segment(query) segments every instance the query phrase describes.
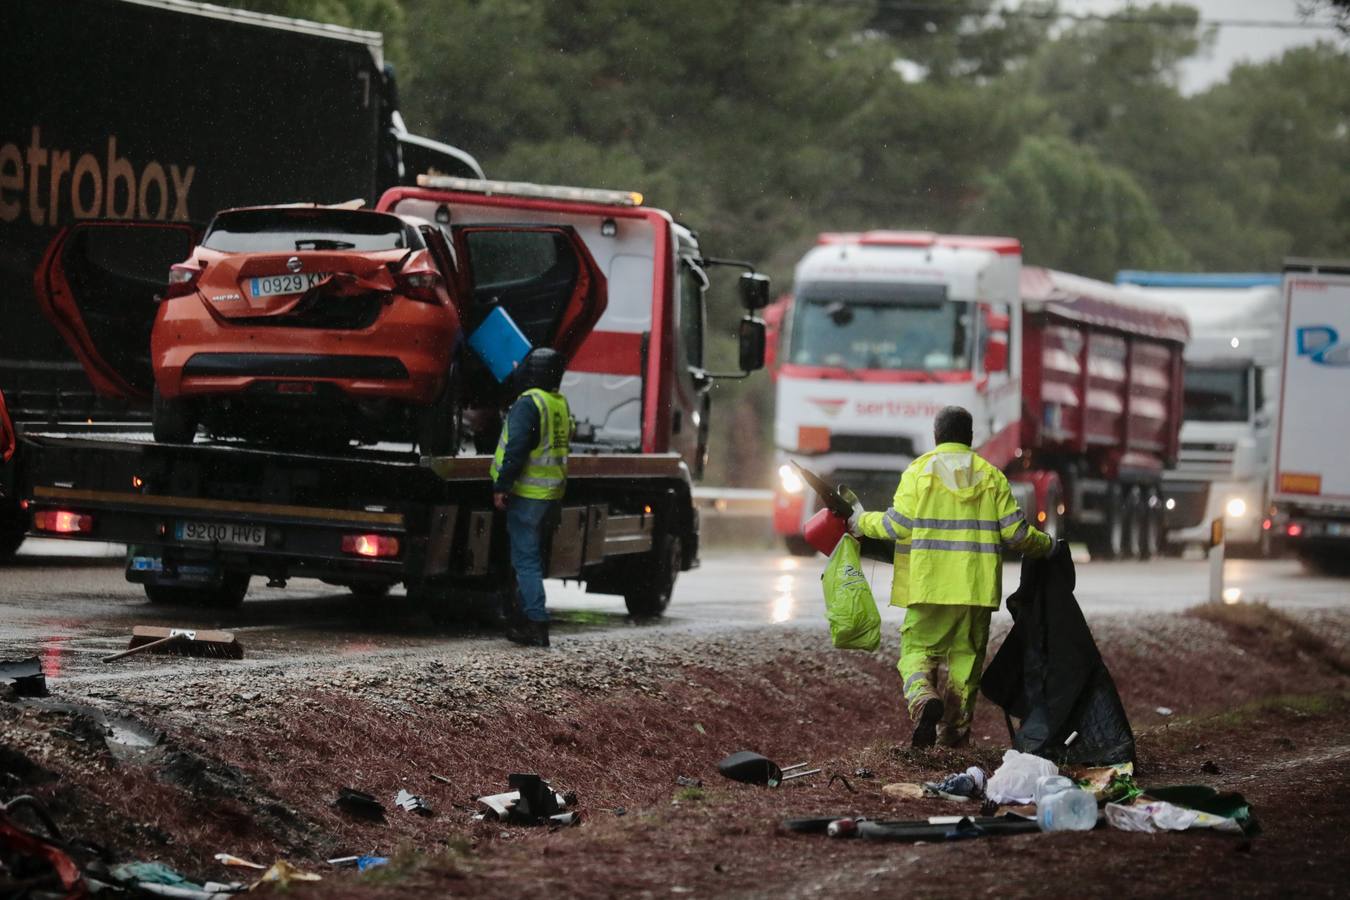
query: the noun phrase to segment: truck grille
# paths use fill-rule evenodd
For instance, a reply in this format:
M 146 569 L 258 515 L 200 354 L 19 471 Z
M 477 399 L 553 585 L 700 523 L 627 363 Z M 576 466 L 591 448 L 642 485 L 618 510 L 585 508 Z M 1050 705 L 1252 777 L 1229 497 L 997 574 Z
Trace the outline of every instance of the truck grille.
M 1176 474 L 1187 478 L 1202 479 L 1217 479 L 1231 477 L 1235 447 L 1233 443 L 1186 442 L 1181 445 L 1178 462 L 1175 470 Z
M 1205 516 L 1210 486 L 1208 482 L 1168 482 L 1164 491 L 1166 498 L 1175 502 L 1174 508 L 1165 511 L 1165 524 L 1168 529 L 1190 528 L 1202 524 Z
M 863 453 L 907 456 L 912 459 L 915 455 L 912 438 L 894 435 L 883 435 L 832 433 L 830 437 L 830 451 L 837 453 Z

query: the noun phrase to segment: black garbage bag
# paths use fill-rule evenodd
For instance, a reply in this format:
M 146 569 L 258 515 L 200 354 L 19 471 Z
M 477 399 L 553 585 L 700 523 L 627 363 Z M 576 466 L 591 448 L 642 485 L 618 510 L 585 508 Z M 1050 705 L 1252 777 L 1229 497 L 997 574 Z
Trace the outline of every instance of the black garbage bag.
M 1007 600 L 1015 625 L 985 671 L 981 683 L 984 696 L 1003 709 L 1008 718 L 1015 749 L 1048 759 L 1060 765 L 1113 765 L 1135 760 L 1134 738 L 1122 703 L 1074 595 L 1075 569 L 1067 551 L 1047 560 L 1024 559 L 1019 587 Z M 1020 720 L 1013 730 L 1011 719 Z

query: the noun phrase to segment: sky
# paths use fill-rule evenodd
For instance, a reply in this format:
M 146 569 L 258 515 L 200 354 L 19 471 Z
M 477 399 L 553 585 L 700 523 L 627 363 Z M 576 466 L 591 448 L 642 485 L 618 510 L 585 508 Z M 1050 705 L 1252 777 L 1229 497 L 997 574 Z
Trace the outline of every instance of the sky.
M 1343 47 L 1347 41 L 1332 28 L 1283 28 L 1221 27 L 1209 53 L 1190 60 L 1182 67 L 1180 85 L 1182 92 L 1188 94 L 1203 90 L 1217 81 L 1224 81 L 1229 70 L 1235 63 L 1247 61 L 1258 62 L 1277 57 L 1290 47 L 1314 43 L 1319 40 L 1338 41 Z M 1298 0 L 1182 0 L 1200 11 L 1201 19 L 1278 21 L 1301 22 Z M 1060 0 L 1060 8 L 1066 12 L 1102 14 L 1117 12 L 1129 5 L 1121 0 Z M 1326 21 L 1328 17 L 1325 13 L 1315 20 Z

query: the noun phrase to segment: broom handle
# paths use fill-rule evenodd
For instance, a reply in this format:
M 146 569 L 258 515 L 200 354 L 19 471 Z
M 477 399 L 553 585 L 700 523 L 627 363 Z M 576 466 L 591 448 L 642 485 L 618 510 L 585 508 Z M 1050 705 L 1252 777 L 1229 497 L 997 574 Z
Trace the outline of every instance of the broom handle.
M 163 638 L 123 651 L 101 658 L 102 663 L 106 663 L 163 645 L 169 642 L 183 640 L 187 635 L 178 634 Z

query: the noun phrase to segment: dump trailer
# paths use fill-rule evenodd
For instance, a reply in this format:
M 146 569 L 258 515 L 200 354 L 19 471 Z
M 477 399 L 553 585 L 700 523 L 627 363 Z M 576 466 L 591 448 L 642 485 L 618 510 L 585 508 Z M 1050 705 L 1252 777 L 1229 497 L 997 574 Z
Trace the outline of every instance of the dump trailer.
M 462 150 L 408 133 L 399 114 L 396 84 L 377 33 L 179 0 L 8 0 L 0 33 L 0 84 L 7 86 L 0 114 L 0 378 L 15 423 L 148 421 L 151 384 L 145 380 L 122 384 L 101 365 L 93 341 L 107 354 L 149 358 L 147 315 L 169 264 L 181 261 L 203 224 L 219 209 L 269 202 L 375 200 L 390 186 L 412 183 L 426 171 L 482 177 L 477 161 Z M 70 271 L 98 293 L 74 332 L 39 299 L 45 256 L 65 228 L 101 219 L 126 226 L 109 237 L 70 245 L 84 263 Z M 0 500 L 0 559 L 7 555 L 25 524 L 15 505 Z
M 1182 355 L 1188 324 L 1179 310 L 1110 284 L 1022 264 L 1020 242 L 1014 238 L 882 231 L 824 235 L 796 267 L 793 293 L 777 302 L 766 318 L 778 323 L 774 372 L 777 382 L 775 434 L 779 465 L 774 514 L 775 528 L 793 552 L 809 552 L 801 538 L 801 526 L 814 511 L 814 500 L 789 462 L 796 461 L 854 489 L 870 509 L 890 506 L 899 475 L 912 460 L 933 447 L 933 418 L 944 405 L 962 405 L 973 414 L 976 450 L 1006 473 L 1027 515 L 1051 535 L 1086 542 L 1098 558 L 1148 558 L 1161 551 L 1163 473 L 1176 461 L 1182 397 Z
M 493 603 L 512 582 L 502 514 L 493 508 L 488 454 L 421 457 L 409 448 L 379 445 L 337 453 L 296 452 L 216 440 L 174 445 L 98 425 L 30 427 L 16 421 L 13 453 L 0 483 L 22 507 L 28 534 L 128 544 L 127 579 L 143 584 L 151 602 L 239 603 L 254 577 L 282 586 L 293 577 L 317 578 L 373 600 L 401 582 L 411 598 L 437 617 L 453 617 Z M 707 267 L 722 263 L 703 257 L 693 233 L 634 193 L 444 178 L 386 192 L 378 207 L 466 227 L 478 221 L 498 235 L 564 224 L 581 236 L 608 281 L 608 307 L 570 353 L 563 386 L 577 422 L 566 494 L 549 542 L 548 575 L 581 581 L 591 592 L 621 594 L 633 615 L 656 616 L 664 610 L 679 572 L 698 564 L 699 523 L 690 488 L 707 450 L 708 392 L 717 377 L 742 377 L 763 364 L 764 326 L 752 313 L 768 303 L 767 280 L 746 264 L 742 277 L 741 371 L 719 376 L 702 367 Z M 485 307 L 506 307 L 505 294 L 474 299 Z M 494 263 L 508 273 L 530 264 L 502 257 Z
M 1350 575 L 1350 470 L 1345 455 L 1350 439 L 1350 421 L 1346 415 L 1350 394 L 1350 261 L 1289 260 L 1285 266 L 1283 291 L 1285 303 L 1284 364 L 1281 378 L 1271 488 L 1273 507 L 1264 525 L 1276 546 L 1294 552 L 1309 568 L 1330 573 Z

